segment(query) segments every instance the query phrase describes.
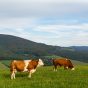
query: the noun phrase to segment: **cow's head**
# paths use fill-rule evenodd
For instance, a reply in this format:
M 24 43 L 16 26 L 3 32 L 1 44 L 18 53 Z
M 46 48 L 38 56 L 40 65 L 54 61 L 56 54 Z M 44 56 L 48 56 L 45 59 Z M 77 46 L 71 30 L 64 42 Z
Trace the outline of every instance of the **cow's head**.
M 41 58 L 40 60 L 39 58 L 38 63 L 38 67 L 41 66 L 45 65 L 44 64 Z
M 74 66 L 72 64 L 72 67 L 70 67 L 71 70 L 75 70 Z
M 67 59 L 69 67 L 71 70 L 75 70 L 74 66 L 70 60 L 68 59 Z
M 74 66 L 71 70 L 75 70 Z

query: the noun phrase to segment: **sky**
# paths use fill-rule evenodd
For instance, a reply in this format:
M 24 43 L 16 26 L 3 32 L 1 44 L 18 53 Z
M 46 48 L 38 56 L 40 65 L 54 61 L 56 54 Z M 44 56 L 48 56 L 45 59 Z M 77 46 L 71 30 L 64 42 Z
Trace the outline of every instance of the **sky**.
M 12 35 L 24 38 L 30 40 L 40 43 L 44 43 L 49 45 L 62 46 L 66 46 L 64 47 L 71 46 L 88 46 L 88 0 L 0 0 L 0 34 L 5 34 Z

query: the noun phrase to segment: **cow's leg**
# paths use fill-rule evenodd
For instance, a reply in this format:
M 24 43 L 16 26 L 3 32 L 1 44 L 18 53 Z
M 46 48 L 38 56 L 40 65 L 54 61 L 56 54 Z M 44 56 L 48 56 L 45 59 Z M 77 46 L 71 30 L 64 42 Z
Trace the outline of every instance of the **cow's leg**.
M 54 71 L 57 71 L 57 66 L 54 66 Z
M 14 73 L 14 77 L 13 77 L 15 80 L 15 71 Z
M 29 72 L 28 78 L 31 78 L 31 72 Z
M 28 79 L 29 78 L 31 78 L 31 76 L 36 70 L 37 69 L 33 69 L 29 71 Z
M 13 79 L 13 73 L 11 73 L 11 79 Z
M 15 73 L 17 72 L 15 68 L 12 72 L 11 70 L 11 79 L 15 79 Z
M 15 79 L 15 72 L 13 70 L 11 73 L 11 79 Z

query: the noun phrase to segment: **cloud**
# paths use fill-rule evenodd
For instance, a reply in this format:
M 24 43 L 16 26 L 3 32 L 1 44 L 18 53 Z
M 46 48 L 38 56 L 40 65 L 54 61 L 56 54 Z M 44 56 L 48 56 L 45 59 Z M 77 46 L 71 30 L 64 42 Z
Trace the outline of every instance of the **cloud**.
M 69 24 L 62 24 L 54 25 L 56 24 L 52 25 L 37 25 L 32 28 L 33 29 L 27 29 L 29 28 L 25 29 L 20 28 L 14 29 L 3 29 L 1 30 L 0 28 L 0 33 L 9 34 L 21 37 L 27 39 L 37 42 L 45 43 L 51 45 L 51 44 L 54 45 L 64 46 L 79 45 L 88 45 L 88 25 L 87 23 L 83 23 L 83 24 L 67 25 Z
M 69 24 L 73 20 L 75 19 L 74 23 L 75 21 L 80 22 L 80 20 L 83 21 L 81 20 L 86 20 L 88 17 L 88 4 L 86 0 L 30 0 L 32 1 L 28 0 L 12 0 L 14 1 L 10 0 L 3 0 L 1 1 L 0 2 L 0 26 L 6 27 L 10 26 L 8 27 L 20 27 L 18 28 L 23 27 L 21 28 L 26 27 L 27 27 L 31 25 L 35 25 L 35 22 L 38 26 L 39 25 L 38 23 L 40 19 L 44 19 L 42 21 L 43 24 L 44 20 L 45 19 L 46 19 L 45 22 L 46 24 L 48 18 L 52 19 L 57 19 L 57 21 L 55 20 L 54 21 L 57 24 L 61 22 L 63 23 L 68 21 Z M 48 24 L 51 22 L 53 25 L 53 21 L 54 20 L 50 20 Z M 71 20 L 71 21 L 70 21 L 68 20 Z M 41 21 L 40 22 L 41 24 Z
M 78 25 L 80 24 L 76 25 L 68 25 L 64 24 L 66 25 L 62 24 L 64 25 L 45 25 L 47 26 L 43 25 L 38 27 L 33 30 L 35 30 L 40 32 L 44 32 L 53 33 L 53 37 L 52 35 L 47 37 L 46 42 L 47 44 L 60 45 L 62 46 L 67 45 L 65 46 L 74 45 L 85 45 L 86 44 L 87 46 L 88 42 L 87 43 L 88 39 L 88 24 L 82 24 Z
M 75 45 L 88 45 L 88 19 L 88 1 L 86 0 L 1 0 L 0 3 L 0 33 L 3 34 L 7 34 L 14 35 L 34 41 L 39 42 L 40 42 L 48 44 L 64 46 Z
M 44 38 L 46 41 L 44 41 L 45 43 L 55 45 L 65 46 L 78 45 L 88 45 L 88 41 L 87 43 L 88 39 L 88 24 L 82 24 L 78 25 L 80 24 L 76 25 L 68 25 L 64 24 L 66 25 L 63 24 L 61 25 L 47 25 L 49 26 L 45 25 L 47 26 L 43 25 L 38 27 L 33 30 L 35 30 L 40 32 L 44 32 L 53 33 L 53 37 L 52 35 L 50 36 L 45 36 L 45 38 L 40 37 L 40 38 L 42 42 Z
M 35 0 L 31 1 L 25 0 L 27 1 L 21 0 L 23 1 L 16 1 L 18 0 L 14 1 L 15 0 L 11 1 L 12 0 L 8 1 L 4 0 L 5 1 L 0 1 L 0 17 L 10 17 L 8 18 L 13 17 L 20 17 L 18 18 L 23 17 L 30 17 L 28 18 L 35 17 L 45 17 L 49 16 L 47 17 L 51 16 L 50 17 L 54 16 L 55 18 L 55 16 L 58 17 L 60 16 L 61 17 L 67 16 L 68 14 L 70 15 L 77 16 L 78 14 L 78 18 L 80 16 L 88 16 L 84 13 L 87 12 L 88 12 L 88 4 L 86 0 L 83 0 L 83 3 L 81 3 L 82 0 L 80 1 L 78 0 L 78 3 L 76 0 L 72 1 L 73 0 L 69 1 L 71 0 L 64 1 L 66 0 L 46 0 L 48 1 L 44 0 L 45 1 L 41 0 L 43 1 L 39 0 Z
M 82 24 L 77 24 L 73 25 L 75 24 L 71 25 L 65 24 L 51 25 L 43 25 L 37 26 L 34 30 L 38 31 L 47 32 L 52 33 L 50 32 L 57 34 L 59 33 L 57 32 L 78 32 L 76 31 L 80 32 L 78 31 L 83 31 L 87 32 L 88 28 L 88 23 L 84 23 Z
M 4 18 L 2 19 L 1 17 L 0 22 L 0 28 L 12 28 L 12 29 L 16 28 L 14 29 L 19 28 L 23 28 L 34 25 L 34 21 L 37 19 L 32 18 L 28 19 L 30 18 Z

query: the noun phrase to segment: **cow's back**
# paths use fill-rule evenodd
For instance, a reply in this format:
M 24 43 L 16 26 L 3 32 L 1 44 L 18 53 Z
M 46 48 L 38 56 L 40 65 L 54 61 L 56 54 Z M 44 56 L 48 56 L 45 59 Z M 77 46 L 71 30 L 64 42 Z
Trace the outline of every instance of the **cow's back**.
M 18 71 L 23 71 L 25 66 L 25 64 L 23 60 L 14 60 L 11 62 L 10 69 L 12 72 L 14 69 Z
M 61 65 L 59 66 L 66 65 L 67 64 L 67 60 L 62 58 L 57 59 L 59 58 L 55 59 L 53 59 L 53 64 L 56 65 Z

